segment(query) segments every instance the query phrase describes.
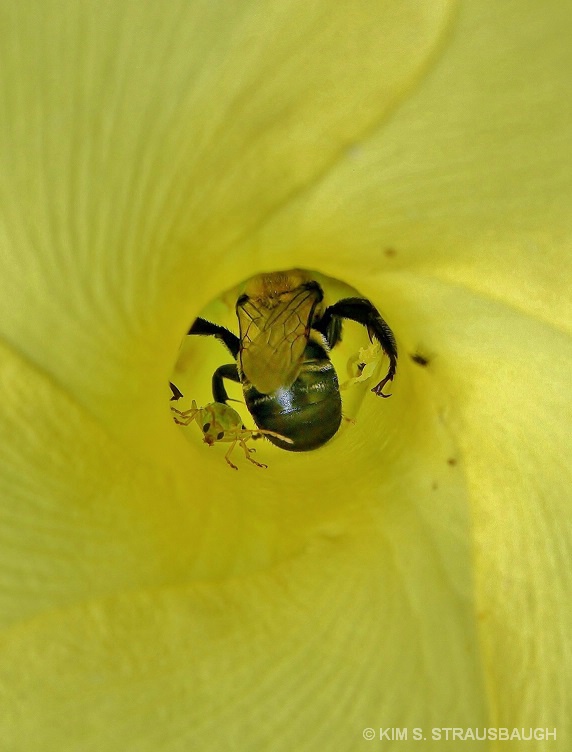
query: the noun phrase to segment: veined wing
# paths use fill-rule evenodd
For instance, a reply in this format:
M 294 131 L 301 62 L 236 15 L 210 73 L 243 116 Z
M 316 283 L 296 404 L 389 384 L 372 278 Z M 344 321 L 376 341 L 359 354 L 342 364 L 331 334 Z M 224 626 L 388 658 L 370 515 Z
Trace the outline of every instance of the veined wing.
M 315 308 L 322 298 L 322 293 L 319 287 L 313 284 L 304 284 L 292 290 L 286 291 L 274 296 L 259 298 L 244 296 L 238 300 L 236 309 L 240 328 L 240 365 L 242 372 L 258 391 L 264 394 L 269 394 L 280 388 L 289 388 L 298 376 L 309 335 Z

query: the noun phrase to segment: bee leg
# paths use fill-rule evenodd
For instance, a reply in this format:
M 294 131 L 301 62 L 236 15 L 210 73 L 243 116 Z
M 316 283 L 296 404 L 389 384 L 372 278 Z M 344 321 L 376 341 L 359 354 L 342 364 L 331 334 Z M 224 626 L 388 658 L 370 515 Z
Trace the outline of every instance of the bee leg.
M 364 298 L 347 298 L 339 301 L 326 309 L 319 321 L 314 323 L 312 327 L 327 337 L 333 330 L 335 334 L 333 321 L 336 317 L 351 320 L 366 326 L 370 340 L 377 339 L 389 360 L 389 367 L 385 378 L 374 387 L 371 391 L 382 397 L 391 396 L 382 392 L 386 383 L 393 380 L 396 371 L 398 354 L 395 339 L 390 328 L 370 301 Z
M 221 403 L 226 403 L 229 398 L 223 382 L 224 378 L 235 382 L 240 383 L 240 378 L 238 372 L 237 364 L 228 364 L 218 367 L 212 376 L 212 390 L 214 401 Z
M 210 322 L 205 319 L 198 317 L 193 323 L 188 332 L 189 335 L 213 336 L 223 343 L 228 349 L 236 360 L 240 347 L 240 341 L 238 337 L 226 328 Z
M 343 320 L 341 316 L 332 316 L 326 327 L 324 334 L 331 351 L 342 339 Z
M 253 433 L 252 438 L 257 439 L 262 438 L 263 435 L 269 435 L 279 439 L 288 444 L 293 444 L 294 442 L 293 440 L 283 435 L 273 431 L 264 429 L 256 429 Z

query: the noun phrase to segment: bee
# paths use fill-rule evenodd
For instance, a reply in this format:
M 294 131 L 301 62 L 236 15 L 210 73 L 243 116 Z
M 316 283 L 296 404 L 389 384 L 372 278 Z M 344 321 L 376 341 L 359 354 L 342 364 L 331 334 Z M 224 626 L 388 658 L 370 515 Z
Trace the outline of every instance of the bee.
M 277 438 L 286 443 L 291 443 L 290 439 L 272 431 L 257 429 L 252 430 L 246 429 L 239 414 L 227 404 L 219 402 L 214 402 L 201 408 L 197 408 L 197 403 L 193 400 L 191 410 L 183 411 L 171 406 L 174 415 L 174 420 L 177 424 L 186 426 L 195 421 L 200 427 L 204 437 L 203 441 L 210 446 L 218 442 L 229 442 L 232 443 L 224 458 L 231 468 L 237 470 L 237 466 L 232 463 L 230 456 L 237 443 L 242 447 L 247 460 L 261 468 L 267 468 L 267 465 L 258 462 L 250 456 L 256 450 L 246 446 L 246 442 L 251 439 L 257 439 L 265 435 Z M 173 399 L 177 399 L 174 385 L 170 385 L 173 391 Z
M 390 397 L 382 389 L 394 378 L 397 365 L 397 348 L 392 331 L 371 302 L 365 298 L 347 297 L 325 308 L 323 288 L 309 273 L 299 269 L 258 275 L 247 281 L 235 307 L 238 322 L 239 336 L 224 327 L 200 317 L 193 322 L 187 334 L 214 337 L 226 346 L 235 362 L 217 367 L 212 378 L 213 403 L 226 405 L 228 398 L 224 379 L 241 383 L 246 405 L 261 433 L 265 432 L 272 443 L 288 451 L 308 451 L 321 447 L 337 433 L 342 420 L 342 405 L 338 378 L 329 353 L 341 341 L 344 318 L 366 326 L 371 342 L 377 341 L 390 361 L 385 377 L 371 391 L 381 397 Z

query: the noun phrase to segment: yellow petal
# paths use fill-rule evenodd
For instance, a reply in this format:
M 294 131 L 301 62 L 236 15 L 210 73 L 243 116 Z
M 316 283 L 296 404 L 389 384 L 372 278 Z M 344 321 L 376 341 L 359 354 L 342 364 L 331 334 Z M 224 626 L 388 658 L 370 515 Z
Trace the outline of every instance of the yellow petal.
M 311 191 L 266 226 L 256 242 L 268 250 L 263 262 L 270 266 L 286 254 L 300 264 L 309 252 L 320 270 L 359 285 L 354 273 L 356 254 L 367 259 L 366 273 L 411 269 L 434 275 L 519 308 L 569 331 L 572 282 L 571 257 L 572 216 L 569 208 L 572 191 L 572 149 L 570 145 L 572 48 L 569 43 L 572 20 L 571 5 L 553 0 L 540 6 L 531 0 L 520 3 L 518 7 L 476 1 L 463 3 L 444 55 L 381 130 L 360 144 Z
M 470 537 L 463 471 L 448 461 L 460 455 L 436 407 L 443 396 L 406 363 L 391 401 L 379 401 L 336 443 L 342 456 L 324 452 L 294 457 L 276 449 L 269 471 L 242 467 L 235 475 L 205 447 L 190 447 L 173 458 L 185 482 L 170 467 L 150 467 L 94 427 L 69 399 L 55 395 L 39 376 L 15 362 L 1 374 L 12 404 L 2 437 L 10 438 L 19 462 L 6 463 L 4 473 L 28 477 L 19 496 L 6 499 L 1 572 L 13 574 L 4 590 L 7 620 L 29 619 L 4 632 L 0 654 L 1 734 L 8 748 L 66 751 L 81 746 L 121 750 L 133 744 L 142 750 L 192 748 L 216 750 L 238 737 L 244 749 L 258 749 L 275 736 L 275 750 L 324 748 L 334 737 L 350 748 L 360 743 L 363 728 L 388 726 L 432 728 L 445 716 L 458 726 L 486 725 L 486 707 L 473 614 Z M 24 383 L 48 409 L 39 410 L 25 399 Z M 392 434 L 371 440 L 383 418 Z M 341 494 L 340 470 L 354 485 Z
M 247 62 L 253 71 L 271 48 L 285 64 L 265 91 L 250 82 L 242 99 L 234 92 L 233 105 L 212 98 L 217 75 L 186 95 L 185 85 L 204 62 L 200 54 L 190 55 L 184 31 L 194 28 L 189 19 L 171 19 L 177 43 L 153 20 L 109 24 L 111 32 L 90 42 L 78 33 L 79 17 L 69 14 L 69 41 L 58 38 L 63 27 L 56 23 L 50 43 L 23 35 L 31 56 L 9 74 L 31 73 L 11 101 L 21 105 L 9 143 L 11 155 L 22 152 L 22 132 L 32 146 L 30 162 L 12 162 L 5 184 L 4 250 L 15 249 L 6 284 L 10 309 L 2 320 L 8 345 L 3 354 L 6 407 L 1 435 L 14 451 L 3 458 L 6 482 L 5 620 L 16 624 L 2 642 L 3 740 L 14 748 L 71 749 L 79 745 L 175 749 L 191 739 L 204 749 L 239 733 L 247 749 L 283 729 L 280 745 L 291 750 L 304 738 L 326 742 L 334 732 L 351 743 L 382 716 L 407 721 L 403 708 L 419 708 L 419 722 L 451 706 L 459 723 L 484 717 L 475 638 L 472 627 L 465 509 L 452 507 L 463 484 L 444 467 L 442 510 L 431 519 L 416 519 L 417 484 L 388 468 L 387 482 L 356 464 L 359 494 L 348 506 L 326 458 L 300 457 L 294 474 L 283 455 L 264 477 L 251 467 L 231 479 L 221 457 L 184 445 L 170 420 L 163 389 L 179 336 L 208 293 L 220 289 L 218 276 L 202 282 L 199 272 L 213 269 L 212 253 L 190 267 L 187 258 L 245 232 L 301 185 L 312 180 L 345 144 L 386 113 L 415 77 L 438 40 L 448 6 L 433 6 L 425 32 L 405 9 L 385 16 L 381 5 L 379 23 L 353 3 L 335 14 L 324 4 L 324 26 L 314 4 L 305 20 L 288 18 L 284 36 L 278 13 L 273 32 Z M 216 110 L 207 127 L 241 113 L 225 147 L 181 167 L 202 133 L 190 116 L 202 101 Z M 251 11 L 216 28 L 221 50 L 231 38 L 239 52 L 222 66 L 229 86 L 260 19 Z M 124 78 L 106 91 L 110 55 L 131 25 L 139 32 L 117 72 Z M 124 592 L 175 584 L 204 578 L 201 588 L 181 588 L 156 598 Z M 259 730 L 235 698 L 238 685 L 264 721 Z M 385 509 L 393 485 L 411 491 L 408 503 Z M 38 73 L 50 69 L 52 89 L 75 93 L 64 108 Z M 95 92 L 111 103 L 101 120 L 91 118 Z M 145 53 L 162 32 L 170 45 L 150 61 Z M 436 677 L 447 677 L 434 703 L 421 705 Z M 65 50 L 75 65 L 48 66 L 52 51 Z M 324 722 L 342 697 L 350 718 Z M 134 74 L 145 62 L 156 77 L 154 89 Z M 41 91 L 44 102 L 36 121 L 24 116 Z M 5 186 L 29 186 L 26 217 L 18 194 Z M 70 118 L 71 139 L 59 130 L 56 111 Z M 421 535 L 427 542 L 429 561 L 411 543 Z M 344 43 L 353 52 L 358 35 L 360 56 L 344 54 Z M 295 725 L 285 716 L 288 706 L 299 713 Z M 447 640 L 435 626 L 445 615 Z M 308 52 L 308 59 L 289 54 L 297 46 Z M 393 41 L 375 55 L 381 37 Z M 467 683 L 462 698 L 451 688 Z M 96 600 L 119 591 L 114 601 Z M 189 276 L 172 281 L 177 269 Z M 122 432 L 134 441 L 119 444 Z M 153 61 L 164 61 L 157 75 Z
M 10 404 L 4 437 L 18 436 L 14 477 L 39 464 L 36 488 L 11 504 L 10 542 L 21 556 L 49 540 L 56 550 L 87 521 L 88 531 L 60 566 L 42 570 L 42 551 L 35 559 L 36 583 L 29 577 L 23 616 L 57 605 L 61 611 L 37 617 L 4 636 L 0 663 L 3 717 L 0 735 L 13 749 L 224 749 L 316 749 L 361 747 L 363 726 L 489 725 L 474 618 L 472 555 L 476 555 L 484 666 L 494 721 L 531 723 L 563 720 L 553 665 L 564 662 L 564 555 L 568 535 L 555 548 L 549 513 L 556 509 L 552 487 L 565 498 L 564 483 L 556 485 L 556 461 L 544 464 L 539 448 L 551 440 L 566 445 L 562 421 L 566 343 L 556 331 L 467 292 L 465 277 L 457 287 L 424 276 L 439 233 L 425 235 L 415 210 L 419 184 L 408 194 L 399 231 L 391 240 L 398 257 L 378 257 L 391 222 L 372 223 L 377 217 L 357 183 L 323 183 L 340 220 L 323 199 L 300 201 L 292 224 L 280 218 L 246 246 L 260 249 L 259 267 L 297 264 L 337 272 L 378 303 L 401 339 L 403 355 L 393 399 L 361 412 L 356 426 L 323 451 L 296 458 L 276 451 L 267 473 L 244 467 L 230 479 L 221 454 L 177 442 L 163 400 L 146 401 L 166 378 L 176 339 L 197 310 L 180 293 L 186 284 L 199 303 L 220 289 L 218 275 L 203 284 L 197 272 L 214 269 L 213 253 L 197 267 L 183 258 L 212 237 L 225 244 L 238 235 L 235 209 L 248 230 L 311 177 L 288 183 L 275 174 L 233 199 L 244 173 L 236 171 L 212 193 L 192 200 L 188 217 L 179 209 L 158 224 L 175 179 L 176 145 L 192 145 L 179 124 L 154 162 L 132 161 L 122 189 L 105 189 L 82 205 L 85 215 L 102 219 L 94 256 L 88 234 L 74 247 L 68 229 L 58 247 L 62 259 L 102 259 L 82 266 L 81 284 L 58 292 L 39 320 L 36 334 L 18 309 L 5 320 L 21 351 L 29 343 L 45 373 L 33 374 L 22 362 L 7 366 Z M 528 386 L 517 379 L 531 364 L 531 343 L 554 384 L 540 414 L 532 411 Z M 131 191 L 133 176 L 166 162 L 168 176 L 154 203 Z M 40 482 L 51 471 L 29 430 L 31 425 L 44 446 L 58 436 L 53 457 L 71 463 L 70 487 L 60 468 L 44 488 Z M 114 432 L 134 436 L 136 424 L 145 436 L 138 445 L 117 445 L 75 402 L 80 401 Z M 62 331 L 47 324 L 61 321 L 68 295 L 82 311 L 86 288 L 93 291 L 83 323 L 67 313 Z M 30 254 L 32 273 L 23 276 L 41 292 L 52 276 L 40 273 L 42 254 Z M 211 205 L 231 207 L 219 237 L 207 220 Z M 228 260 L 229 273 L 238 277 L 257 271 L 238 252 Z M 524 699 L 514 676 L 540 675 L 542 694 L 531 689 Z M 389 205 L 377 178 L 363 184 L 375 207 Z M 461 251 L 452 232 L 441 261 L 440 277 Z M 8 241 L 20 236 L 22 223 L 9 201 Z M 482 25 L 465 22 L 466 38 L 453 36 L 453 50 L 461 50 Z M 424 370 L 406 358 L 419 346 L 432 358 Z M 400 173 L 403 151 L 389 149 L 386 168 Z M 45 372 L 72 389 L 75 401 L 57 394 Z M 551 548 L 543 548 L 534 535 L 539 518 L 545 524 Z M 146 586 L 156 589 L 101 600 L 102 594 Z M 28 533 L 38 521 L 58 531 L 46 538 Z M 442 75 L 443 62 L 418 91 L 419 98 Z M 193 284 L 165 281 L 173 270 L 183 270 Z M 520 439 L 497 466 L 500 443 Z M 87 570 L 66 589 L 67 567 Z M 312 178 L 328 163 L 311 154 Z M 54 227 L 63 228 L 56 200 L 50 210 Z M 522 548 L 533 550 L 529 568 L 522 569 Z M 409 264 L 399 261 L 409 245 L 416 251 Z M 203 579 L 159 593 L 156 587 Z M 407 102 L 387 125 L 390 130 L 408 108 Z M 534 481 L 523 470 L 525 457 L 535 470 Z M 471 550 L 471 516 L 479 548 Z M 413 103 L 408 120 L 415 134 L 416 111 Z M 162 119 L 148 137 L 156 145 Z M 515 514 L 515 497 L 522 499 L 523 516 Z M 270 196 L 258 212 L 258 193 Z M 39 397 L 26 402 L 23 386 Z M 19 615 L 16 590 L 11 619 Z M 381 276 L 390 263 L 400 271 Z M 504 35 L 507 18 L 495 22 Z M 124 348 L 128 331 L 136 344 Z M 121 259 L 113 273 L 108 259 Z M 285 148 L 284 166 L 295 149 Z M 519 534 L 506 546 L 515 524 Z M 366 262 L 357 266 L 362 245 Z M 192 172 L 182 167 L 184 184 Z
M 128 446 L 118 444 L 114 438 L 47 378 L 0 345 L 0 382 L 3 394 L 0 415 L 0 511 L 2 538 L 0 557 L 1 627 L 5 627 L 48 609 L 57 608 L 120 590 L 167 583 L 186 578 L 194 560 L 193 539 L 196 535 L 198 510 L 189 503 L 189 489 L 179 485 L 169 470 L 133 454 Z M 176 458 L 177 441 L 171 448 Z
M 570 304 L 572 285 L 572 170 L 570 85 L 572 13 L 569 4 L 521 2 L 518 7 L 464 2 L 444 56 L 388 123 L 335 169 L 309 194 L 290 206 L 263 229 L 257 242 L 279 257 L 294 254 L 296 264 L 311 248 L 319 269 L 347 280 L 375 300 L 399 334 L 402 352 L 429 356 L 429 368 L 418 376 L 440 393 L 440 413 L 458 438 L 474 526 L 478 619 L 493 725 L 569 727 L 566 697 L 572 674 L 566 636 L 572 628 L 572 611 L 569 606 L 570 490 L 571 481 L 569 375 L 572 362 Z M 375 431 L 375 421 L 366 413 L 370 431 Z
M 0 675 L 4 743 L 12 750 L 36 748 L 61 751 L 85 748 L 160 750 L 196 749 L 219 750 L 236 743 L 239 749 L 313 750 L 335 745 L 342 749 L 360 748 L 363 728 L 385 726 L 432 728 L 445 716 L 451 724 L 465 726 L 485 725 L 473 621 L 466 606 L 466 538 L 449 503 L 458 496 L 435 491 L 433 511 L 421 521 L 412 499 L 405 510 L 394 505 L 377 513 L 354 507 L 353 520 L 323 522 L 301 555 L 258 575 L 168 590 L 135 593 L 38 618 L 4 638 Z M 431 541 L 436 528 L 450 543 L 444 550 Z M 454 558 L 461 569 L 449 569 Z
M 421 7 L 413 0 L 372 4 L 366 0 L 328 3 L 244 1 L 234 6 L 172 0 L 162 4 L 117 2 L 104 6 L 61 0 L 48 0 L 41 9 L 15 2 L 7 15 L 0 69 L 5 111 L 1 121 L 0 192 L 2 208 L 1 241 L 5 260 L 0 311 L 1 332 L 9 343 L 66 387 L 85 406 L 137 442 L 149 435 L 127 414 L 119 422 L 120 399 L 130 396 L 163 409 L 161 387 L 170 372 L 178 341 L 200 307 L 225 284 L 237 266 L 223 252 L 301 188 L 315 180 L 346 146 L 383 118 L 420 75 L 448 23 L 452 3 L 446 0 Z M 248 276 L 249 259 L 240 260 L 241 276 Z

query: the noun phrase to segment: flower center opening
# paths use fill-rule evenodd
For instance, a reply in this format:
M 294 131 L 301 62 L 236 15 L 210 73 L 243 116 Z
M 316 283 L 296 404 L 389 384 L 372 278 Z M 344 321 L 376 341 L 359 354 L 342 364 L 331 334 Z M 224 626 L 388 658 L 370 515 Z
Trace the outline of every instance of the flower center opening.
M 389 396 L 396 363 L 397 351 L 391 330 L 373 304 L 350 285 L 312 270 L 290 269 L 258 274 L 223 292 L 200 312 L 183 341 L 171 380 L 175 422 L 181 423 L 190 441 L 241 443 L 246 459 L 254 461 L 245 442 L 263 435 L 278 449 L 296 452 L 312 451 L 336 440 L 356 422 L 364 397 Z

